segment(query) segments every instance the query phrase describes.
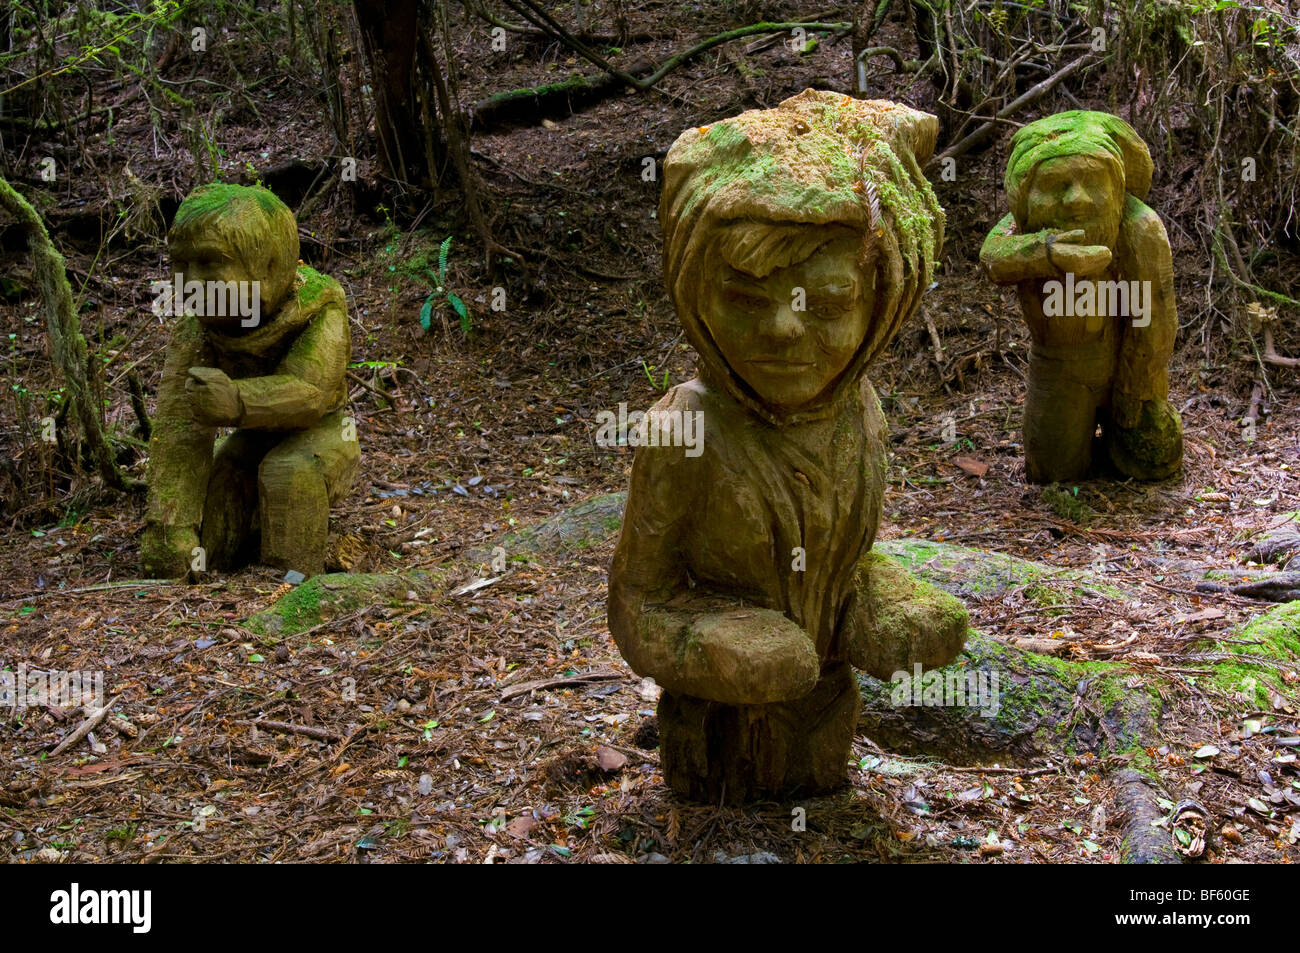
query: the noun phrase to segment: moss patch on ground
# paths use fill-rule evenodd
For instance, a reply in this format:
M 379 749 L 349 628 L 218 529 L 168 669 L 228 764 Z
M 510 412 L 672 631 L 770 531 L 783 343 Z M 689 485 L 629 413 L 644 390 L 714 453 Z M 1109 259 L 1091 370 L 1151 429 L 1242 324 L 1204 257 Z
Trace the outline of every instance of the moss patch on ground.
M 1077 496 L 1077 487 L 1072 490 L 1056 484 L 1052 484 L 1043 488 L 1041 496 L 1043 500 L 1059 518 L 1084 526 L 1097 516 L 1096 511 Z
M 1269 693 L 1275 692 L 1293 700 L 1300 694 L 1295 683 L 1286 681 L 1285 673 L 1300 671 L 1300 600 L 1275 606 L 1231 634 L 1231 641 L 1215 641 L 1212 651 L 1214 655 L 1227 654 L 1235 657 L 1224 660 L 1216 660 L 1212 666 L 1215 674 L 1208 679 L 1213 686 L 1229 694 L 1244 698 L 1249 697 L 1255 706 L 1269 711 Z
M 285 594 L 266 609 L 251 616 L 244 624 L 247 629 L 261 635 L 277 639 L 300 633 L 338 616 L 372 605 L 404 605 L 408 592 L 415 592 L 418 598 L 431 598 L 440 578 L 437 574 L 424 571 L 412 571 L 404 574 L 367 574 L 333 573 L 314 576 Z

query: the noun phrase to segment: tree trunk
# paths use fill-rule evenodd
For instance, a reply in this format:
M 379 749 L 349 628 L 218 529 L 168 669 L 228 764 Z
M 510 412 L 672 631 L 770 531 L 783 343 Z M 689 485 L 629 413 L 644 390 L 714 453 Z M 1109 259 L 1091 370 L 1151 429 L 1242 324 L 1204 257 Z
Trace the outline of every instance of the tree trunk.
M 436 130 L 438 113 L 429 84 L 419 76 L 416 68 L 419 45 L 419 32 L 426 18 L 422 14 L 426 0 L 354 0 L 353 5 L 369 70 L 375 105 L 375 124 L 380 146 L 380 159 L 386 172 L 400 183 L 428 188 L 436 182 L 440 156 L 430 154 L 440 150 L 440 136 L 435 132 L 426 139 L 425 129 Z
M 12 6 L 6 3 L 0 11 L 0 55 L 9 54 L 12 42 L 11 35 Z M 6 88 L 11 84 L 9 78 L 12 74 L 11 70 L 7 67 L 0 71 L 0 88 Z M 6 97 L 0 93 L 0 120 L 6 116 Z M 3 155 L 3 140 L 0 140 L 0 169 L 7 168 Z
M 46 309 L 49 333 L 55 362 L 64 375 L 72 408 L 81 426 L 88 450 L 100 475 L 107 484 L 119 490 L 143 488 L 142 483 L 121 473 L 116 466 L 112 452 L 104 436 L 100 409 L 87 374 L 87 346 L 81 331 L 71 288 L 67 280 L 64 259 L 53 245 L 38 212 L 0 176 L 0 207 L 16 219 L 26 233 Z

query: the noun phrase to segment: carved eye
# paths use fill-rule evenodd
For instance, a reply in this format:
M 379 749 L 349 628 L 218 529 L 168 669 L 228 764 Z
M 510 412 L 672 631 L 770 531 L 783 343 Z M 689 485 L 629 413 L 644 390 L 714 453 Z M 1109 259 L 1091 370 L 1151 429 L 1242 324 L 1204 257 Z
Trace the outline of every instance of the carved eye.
M 809 302 L 809 309 L 817 316 L 825 318 L 838 318 L 851 310 L 855 302 L 854 295 L 847 294 L 819 294 L 812 297 Z
M 731 287 L 724 292 L 724 299 L 731 306 L 744 310 L 757 310 L 765 308 L 768 304 L 767 299 L 759 295 L 740 288 Z

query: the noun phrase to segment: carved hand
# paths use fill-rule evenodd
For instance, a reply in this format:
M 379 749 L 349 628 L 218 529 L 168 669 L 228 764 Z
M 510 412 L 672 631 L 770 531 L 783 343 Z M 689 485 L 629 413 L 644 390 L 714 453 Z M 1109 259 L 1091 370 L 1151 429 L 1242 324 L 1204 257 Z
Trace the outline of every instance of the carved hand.
M 211 426 L 233 426 L 238 424 L 243 412 L 239 389 L 225 373 L 217 368 L 191 367 L 188 372 L 189 376 L 186 382 L 186 389 L 195 418 L 199 423 Z
M 848 658 L 853 665 L 884 681 L 892 681 L 898 672 L 911 672 L 917 662 L 927 669 L 949 665 L 962 650 L 968 626 L 968 613 L 959 600 L 931 584 L 913 576 L 905 567 L 880 553 L 868 551 L 859 562 L 854 576 L 857 593 L 845 640 Z
M 812 690 L 819 674 L 820 664 L 811 639 L 803 630 L 782 615 L 771 610 L 743 609 L 699 617 L 691 628 L 690 647 L 683 661 L 683 675 L 698 667 L 698 691 L 700 696 L 730 703 L 761 704 L 798 698 Z
M 1058 234 L 1050 246 L 1050 262 L 1062 273 L 1071 272 L 1078 276 L 1089 276 L 1103 271 L 1111 262 L 1112 254 L 1109 248 L 1103 245 L 1082 245 L 1077 242 L 1085 236 L 1084 230 L 1078 229 Z
M 619 643 L 636 672 L 652 677 L 668 691 L 729 704 L 762 704 L 797 699 L 812 690 L 820 674 L 820 661 L 811 638 L 798 625 L 775 610 L 744 607 L 717 611 L 647 610 L 636 622 L 637 631 Z

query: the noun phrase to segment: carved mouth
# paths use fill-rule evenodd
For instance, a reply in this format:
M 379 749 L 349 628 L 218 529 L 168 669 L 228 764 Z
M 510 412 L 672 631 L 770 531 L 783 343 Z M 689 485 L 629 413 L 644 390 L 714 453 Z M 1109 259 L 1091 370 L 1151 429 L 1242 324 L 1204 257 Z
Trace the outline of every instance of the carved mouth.
M 774 358 L 756 358 L 748 361 L 749 365 L 766 373 L 779 374 L 795 374 L 802 373 L 813 367 L 813 363 Z

